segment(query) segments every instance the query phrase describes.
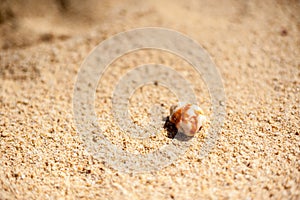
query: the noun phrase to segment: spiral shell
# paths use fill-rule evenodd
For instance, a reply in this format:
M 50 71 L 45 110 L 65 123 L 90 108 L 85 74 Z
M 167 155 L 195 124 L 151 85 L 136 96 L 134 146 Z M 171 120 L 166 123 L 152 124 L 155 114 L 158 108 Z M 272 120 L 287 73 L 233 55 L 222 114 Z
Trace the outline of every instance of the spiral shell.
M 178 132 L 180 132 L 188 136 L 194 136 L 199 130 L 203 125 L 206 120 L 206 118 L 201 108 L 196 105 L 185 103 L 180 102 L 176 105 L 171 106 L 170 111 L 170 116 L 169 118 L 171 123 L 175 124 L 175 125 L 178 130 Z

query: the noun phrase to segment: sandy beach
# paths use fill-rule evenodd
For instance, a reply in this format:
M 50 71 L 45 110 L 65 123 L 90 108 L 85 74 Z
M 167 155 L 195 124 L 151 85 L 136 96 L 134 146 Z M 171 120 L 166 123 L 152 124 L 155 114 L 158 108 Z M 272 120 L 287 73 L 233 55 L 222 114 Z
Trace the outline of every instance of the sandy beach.
M 300 199 L 300 11 L 300 2 L 295 0 L 285 1 L 236 1 L 232 0 L 220 1 L 179 1 L 163 0 L 144 1 L 132 0 L 128 1 L 66 0 L 31 0 L 25 1 L 5 0 L 0 2 L 0 199 L 206 199 Z M 94 156 L 87 150 L 74 122 L 73 95 L 80 66 L 98 44 L 118 33 L 142 27 L 160 27 L 175 30 L 197 41 L 210 56 L 222 78 L 222 82 L 226 96 L 226 117 L 214 146 L 206 156 L 199 158 L 200 151 L 208 136 L 209 122 L 195 136 L 192 143 L 183 155 L 171 164 L 157 171 L 136 174 L 120 172 Z M 145 155 L 173 141 L 162 126 L 157 129 L 157 134 L 146 140 L 138 140 L 123 132 L 115 122 L 111 111 L 114 91 L 117 82 L 128 72 L 138 66 L 147 63 L 154 63 L 169 66 L 176 71 L 191 84 L 199 105 L 210 119 L 212 111 L 211 95 L 204 80 L 189 63 L 174 54 L 153 49 L 146 49 L 133 52 L 116 59 L 104 73 L 97 87 L 95 97 L 95 110 L 103 135 L 122 150 L 133 153 Z M 142 127 L 148 125 L 152 104 L 158 104 L 164 117 L 168 116 L 170 106 L 178 101 L 176 95 L 158 83 L 144 85 L 137 89 L 130 98 L 130 116 L 134 123 Z M 164 124 L 164 119 L 158 119 L 159 123 Z

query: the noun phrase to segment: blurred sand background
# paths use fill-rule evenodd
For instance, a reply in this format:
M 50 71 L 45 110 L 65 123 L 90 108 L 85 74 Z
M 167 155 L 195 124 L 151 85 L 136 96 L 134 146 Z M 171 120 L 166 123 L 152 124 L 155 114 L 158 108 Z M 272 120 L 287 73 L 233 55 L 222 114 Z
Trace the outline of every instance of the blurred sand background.
M 66 0 L 0 0 L 0 199 L 176 199 L 300 199 L 300 28 L 300 1 L 237 1 L 233 0 L 217 1 L 145 1 L 132 0 L 128 1 Z M 103 40 L 122 31 L 147 26 L 156 26 L 174 29 L 187 35 L 199 42 L 211 56 L 222 76 L 227 98 L 227 116 L 218 141 L 208 156 L 198 160 L 197 155 L 205 139 L 205 129 L 197 134 L 196 141 L 178 161 L 158 172 L 134 175 L 119 173 L 88 154 L 76 132 L 73 120 L 72 99 L 74 85 L 80 65 L 92 49 Z M 111 95 L 116 81 L 130 69 L 138 65 L 153 62 L 171 66 L 178 71 L 193 84 L 200 105 L 209 116 L 211 109 L 209 96 L 205 84 L 188 63 L 169 53 L 152 50 L 144 50 L 129 54 L 115 61 L 106 73 L 97 90 L 96 106 L 100 124 L 107 137 L 115 144 L 128 151 L 149 152 L 163 144 L 171 142 L 162 128 L 157 136 L 147 141 L 134 140 L 123 134 L 112 121 L 110 111 Z M 159 103 L 166 111 L 167 116 L 169 106 L 177 100 L 169 90 L 158 85 L 147 85 L 134 93 L 131 99 L 131 112 L 133 120 L 140 125 L 147 123 L 150 104 Z

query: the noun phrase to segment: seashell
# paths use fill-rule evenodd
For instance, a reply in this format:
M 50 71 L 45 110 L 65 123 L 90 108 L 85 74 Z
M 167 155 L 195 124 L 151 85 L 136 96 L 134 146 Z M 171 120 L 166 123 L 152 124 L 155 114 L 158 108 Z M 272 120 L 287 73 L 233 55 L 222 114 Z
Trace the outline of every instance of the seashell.
M 183 103 L 181 102 L 176 105 L 171 106 L 170 111 L 170 115 L 169 119 L 171 123 L 175 124 L 175 125 L 178 130 L 178 132 L 180 132 L 188 136 L 193 136 L 198 132 L 205 122 L 206 118 L 203 111 L 199 106 L 187 103 Z

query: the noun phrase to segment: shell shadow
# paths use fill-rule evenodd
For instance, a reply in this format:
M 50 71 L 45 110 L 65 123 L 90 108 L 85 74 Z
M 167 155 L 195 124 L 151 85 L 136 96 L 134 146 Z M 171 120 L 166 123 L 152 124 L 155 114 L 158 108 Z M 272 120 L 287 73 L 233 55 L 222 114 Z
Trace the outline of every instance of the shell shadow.
M 192 137 L 184 135 L 183 133 L 179 132 L 174 123 L 170 122 L 169 117 L 168 115 L 164 120 L 165 120 L 165 123 L 163 127 L 167 132 L 167 137 L 171 139 L 176 139 L 182 141 L 187 141 L 191 139 L 192 139 Z

